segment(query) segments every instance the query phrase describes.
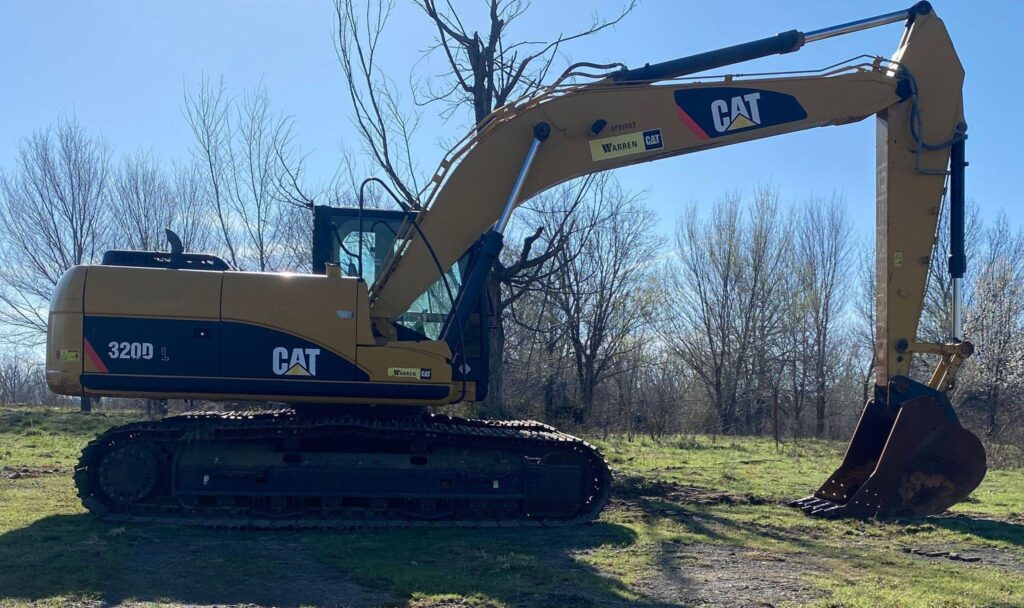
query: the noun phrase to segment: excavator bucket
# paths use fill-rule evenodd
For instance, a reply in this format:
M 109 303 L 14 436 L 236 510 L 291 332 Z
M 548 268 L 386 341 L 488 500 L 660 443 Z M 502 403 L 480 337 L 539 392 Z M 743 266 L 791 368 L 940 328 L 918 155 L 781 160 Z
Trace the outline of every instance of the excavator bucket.
M 814 495 L 790 503 L 811 515 L 829 517 L 898 517 L 935 515 L 964 499 L 980 484 L 986 473 L 986 455 L 980 440 L 961 425 L 945 394 L 899 375 L 890 382 L 887 395 L 879 395 L 867 404 L 841 465 Z

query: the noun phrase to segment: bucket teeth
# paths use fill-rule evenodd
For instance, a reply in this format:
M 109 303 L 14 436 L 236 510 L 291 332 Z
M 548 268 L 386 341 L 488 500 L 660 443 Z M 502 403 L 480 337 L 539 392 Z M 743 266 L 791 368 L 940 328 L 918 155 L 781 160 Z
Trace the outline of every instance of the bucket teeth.
M 805 504 L 801 507 L 804 512 L 813 515 L 824 509 L 837 506 L 836 504 L 830 501 L 822 499 L 816 499 Z
M 945 394 L 907 378 L 893 378 L 886 391 L 867 404 L 841 465 L 814 495 L 789 503 L 810 515 L 824 517 L 890 517 L 935 515 L 967 497 L 980 483 L 986 472 L 985 450 L 978 438 L 961 426 Z
M 807 514 L 812 516 L 828 518 L 837 517 L 843 514 L 846 506 L 826 499 L 822 499 L 812 495 L 807 497 L 789 502 L 788 505 L 800 509 Z
M 826 517 L 840 515 L 843 510 L 843 506 L 829 501 L 819 501 L 808 514 L 817 517 Z

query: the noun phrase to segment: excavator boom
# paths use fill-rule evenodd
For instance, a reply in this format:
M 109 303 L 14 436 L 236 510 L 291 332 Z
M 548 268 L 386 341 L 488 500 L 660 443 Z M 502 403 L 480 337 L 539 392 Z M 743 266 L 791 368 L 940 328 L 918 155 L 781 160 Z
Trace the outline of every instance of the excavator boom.
M 985 475 L 985 454 L 980 442 L 960 425 L 944 393 L 971 347 L 959 334 L 959 280 L 963 276 L 962 219 L 952 241 L 960 250 L 952 259 L 955 327 L 949 344 L 925 344 L 915 340 L 952 150 L 953 216 L 963 218 L 963 152 L 966 135 L 962 101 L 963 69 L 944 25 L 926 1 L 909 9 L 809 33 L 790 31 L 768 38 L 632 70 L 621 70 L 595 83 L 563 89 L 555 87 L 536 97 L 495 111 L 464 149 L 465 155 L 451 173 L 439 173 L 434 182 L 441 184 L 417 218 L 418 229 L 392 255 L 371 290 L 371 315 L 383 324 L 393 320 L 497 220 L 488 237 L 500 236 L 513 208 L 546 188 L 581 175 L 816 127 L 839 125 L 877 116 L 876 397 L 868 404 L 843 465 L 815 495 L 797 504 L 813 514 L 933 514 L 968 496 Z M 812 76 L 679 82 L 676 77 L 771 54 L 793 52 L 808 42 L 906 20 L 904 37 L 893 57 Z M 941 360 L 928 386 L 908 379 L 913 353 L 939 354 Z M 463 284 L 463 292 L 483 289 L 483 271 Z M 457 325 L 463 322 L 458 310 L 452 315 Z M 501 247 L 490 246 L 492 260 Z

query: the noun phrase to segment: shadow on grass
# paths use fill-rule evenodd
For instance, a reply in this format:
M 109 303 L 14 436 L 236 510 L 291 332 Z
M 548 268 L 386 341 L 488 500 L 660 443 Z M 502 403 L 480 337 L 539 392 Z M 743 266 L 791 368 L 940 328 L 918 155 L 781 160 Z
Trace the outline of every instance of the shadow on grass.
M 829 538 L 843 532 L 839 530 L 823 531 L 818 538 L 809 537 L 807 531 L 817 523 L 825 526 L 835 522 L 807 518 L 805 525 L 785 525 L 781 523 L 758 523 L 747 518 L 732 516 L 728 509 L 713 508 L 717 506 L 728 506 L 736 503 L 725 500 L 716 505 L 703 502 L 690 503 L 673 500 L 671 493 L 663 496 L 654 491 L 651 496 L 630 496 L 629 504 L 650 517 L 667 517 L 677 522 L 693 533 L 701 536 L 712 542 L 724 542 L 739 543 L 740 539 L 737 534 L 753 539 L 766 537 L 789 544 L 795 548 L 814 553 L 825 552 L 834 547 Z M 952 516 L 944 516 L 882 520 L 891 523 L 908 526 L 931 526 L 949 531 L 1024 547 L 1024 526 L 1020 523 L 964 514 L 957 514 Z M 856 523 L 856 519 L 834 521 Z M 708 490 L 709 495 L 713 495 L 714 490 Z M 648 489 L 658 489 L 656 485 Z
M 952 517 L 942 517 L 922 519 L 920 522 L 934 525 L 947 530 L 980 537 L 985 539 L 1010 543 L 1024 548 L 1024 525 L 981 517 L 975 517 L 959 514 Z
M 626 476 L 618 478 L 613 486 L 616 495 L 626 504 L 642 513 L 647 517 L 670 519 L 707 542 L 742 544 L 746 541 L 766 537 L 790 544 L 799 549 L 807 551 L 817 551 L 827 547 L 826 543 L 808 537 L 801 525 L 794 529 L 770 523 L 757 523 L 755 518 L 750 518 L 749 510 L 758 508 L 775 509 L 778 505 L 764 498 L 748 494 L 737 494 L 714 489 L 667 482 L 650 481 L 643 478 Z M 748 517 L 744 518 L 740 512 L 731 511 L 730 506 L 745 510 Z M 816 520 L 807 519 L 808 525 Z
M 666 608 L 679 605 L 645 597 L 613 577 L 601 574 L 586 562 L 599 561 L 617 572 L 637 571 L 636 554 L 628 552 L 637 542 L 637 534 L 629 527 L 603 522 L 584 526 L 511 529 L 412 529 L 385 531 L 376 534 L 318 537 L 310 542 L 320 559 L 350 573 L 362 581 L 382 580 L 401 595 L 462 596 L 490 606 L 489 600 L 513 606 L 547 607 L 634 606 L 649 608 Z
M 112 603 L 129 600 L 198 604 L 231 604 L 287 606 L 404 606 L 412 597 L 452 595 L 473 598 L 475 607 L 501 603 L 516 606 L 634 606 L 664 608 L 672 605 L 638 596 L 617 579 L 605 576 L 579 558 L 584 553 L 625 549 L 637 543 L 636 534 L 627 527 L 605 523 L 567 528 L 470 529 L 424 528 L 386 530 L 295 532 L 226 531 L 170 526 L 113 525 L 103 523 L 88 515 L 54 515 L 0 536 L 0 606 L 10 601 L 31 601 L 49 598 L 93 598 Z

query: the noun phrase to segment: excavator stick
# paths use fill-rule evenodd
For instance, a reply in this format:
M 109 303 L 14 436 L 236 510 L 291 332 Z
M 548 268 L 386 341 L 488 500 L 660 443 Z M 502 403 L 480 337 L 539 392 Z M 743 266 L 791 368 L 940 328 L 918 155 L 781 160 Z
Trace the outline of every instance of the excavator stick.
M 877 127 L 876 338 L 876 397 L 867 403 L 842 464 L 812 496 L 792 503 L 809 514 L 832 517 L 897 517 L 937 515 L 968 496 L 980 483 L 986 472 L 985 450 L 978 438 L 962 427 L 946 395 L 961 364 L 972 354 L 973 346 L 963 339 L 960 291 L 966 263 L 964 251 L 965 161 L 966 124 L 963 117 L 962 86 L 964 72 L 944 26 L 926 3 L 917 4 L 902 42 L 891 60 L 899 64 L 897 72 L 910 82 L 910 97 L 878 113 Z M 949 272 L 953 289 L 951 338 L 941 343 L 917 342 L 916 338 L 935 239 L 939 209 L 947 179 L 950 220 Z M 927 385 L 908 378 L 914 353 L 939 355 L 940 361 Z
M 812 496 L 790 503 L 811 515 L 830 517 L 912 517 L 938 514 L 967 497 L 980 483 L 986 472 L 986 455 L 980 440 L 962 426 L 944 393 L 902 376 L 896 376 L 890 381 L 886 395 L 881 391 L 867 404 L 841 465 Z

